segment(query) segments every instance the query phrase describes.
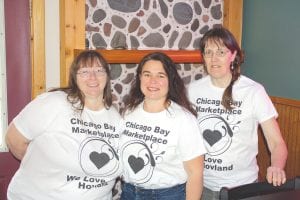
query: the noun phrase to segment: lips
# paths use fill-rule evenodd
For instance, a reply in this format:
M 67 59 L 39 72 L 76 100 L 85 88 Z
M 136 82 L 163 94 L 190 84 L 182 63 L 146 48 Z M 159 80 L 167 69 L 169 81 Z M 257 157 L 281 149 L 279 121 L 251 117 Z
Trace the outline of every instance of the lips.
M 154 92 L 159 90 L 159 88 L 153 87 L 147 87 L 147 90 L 151 92 Z
M 95 83 L 91 84 L 87 84 L 88 87 L 98 87 L 100 85 L 98 83 Z

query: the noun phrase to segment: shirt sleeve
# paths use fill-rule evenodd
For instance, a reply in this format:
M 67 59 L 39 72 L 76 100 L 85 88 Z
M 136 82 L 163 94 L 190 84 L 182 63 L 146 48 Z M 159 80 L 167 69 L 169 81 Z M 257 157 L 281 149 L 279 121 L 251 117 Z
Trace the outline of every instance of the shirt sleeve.
M 257 119 L 259 123 L 261 123 L 273 117 L 277 118 L 278 116 L 278 114 L 270 98 L 266 92 L 263 86 L 259 85 L 258 86 L 254 94 L 254 100 L 253 98 L 254 108 L 254 114 Z
M 202 134 L 201 134 L 196 117 L 192 115 L 187 113 L 185 119 L 182 119 L 179 126 L 182 128 L 180 128 L 179 143 L 179 150 L 183 161 L 187 161 L 192 159 L 198 156 L 202 155 L 206 153 L 206 150 L 204 146 Z
M 44 133 L 51 122 L 55 119 L 59 112 L 62 102 L 60 98 L 54 92 L 53 94 L 49 93 L 45 93 L 38 96 L 23 108 L 23 110 L 13 119 L 13 123 L 23 136 L 30 140 L 35 138 Z

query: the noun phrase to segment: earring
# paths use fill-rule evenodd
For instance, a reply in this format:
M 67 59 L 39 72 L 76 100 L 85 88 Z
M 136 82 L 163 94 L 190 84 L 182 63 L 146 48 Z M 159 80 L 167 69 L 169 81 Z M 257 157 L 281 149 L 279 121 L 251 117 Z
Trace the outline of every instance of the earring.
M 234 70 L 234 66 L 233 62 L 231 62 L 230 69 L 233 70 Z

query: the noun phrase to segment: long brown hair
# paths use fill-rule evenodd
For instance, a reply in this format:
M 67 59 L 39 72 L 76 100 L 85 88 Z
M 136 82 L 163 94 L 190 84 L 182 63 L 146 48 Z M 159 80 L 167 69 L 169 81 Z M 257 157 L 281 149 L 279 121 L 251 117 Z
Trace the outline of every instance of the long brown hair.
M 170 57 L 163 53 L 159 52 L 155 52 L 147 55 L 141 61 L 138 66 L 136 75 L 131 87 L 128 98 L 125 103 L 125 109 L 123 112 L 124 114 L 126 110 L 132 110 L 136 108 L 144 99 L 144 95 L 140 88 L 141 83 L 140 78 L 144 64 L 148 61 L 153 60 L 161 62 L 166 73 L 168 77 L 169 88 L 166 101 L 172 100 L 181 106 L 194 115 L 197 116 L 197 113 L 192 106 L 187 97 L 186 89 L 183 81 L 179 75 L 175 64 Z
M 97 63 L 101 65 L 105 70 L 107 74 L 107 78 L 106 85 L 104 89 L 103 97 L 103 101 L 106 108 L 109 108 L 112 104 L 112 99 L 110 79 L 110 71 L 108 65 L 106 61 L 101 54 L 94 50 L 85 50 L 80 53 L 73 61 L 70 68 L 68 86 L 66 87 L 56 88 L 49 91 L 49 92 L 58 91 L 62 91 L 66 93 L 67 93 L 67 98 L 68 102 L 70 102 L 74 108 L 80 112 L 82 112 L 83 109 L 85 104 L 84 95 L 82 91 L 79 88 L 77 84 L 77 72 L 80 68 L 84 66 L 85 67 L 93 66 L 92 63 Z
M 206 32 L 200 41 L 200 50 L 203 55 L 206 46 L 209 41 L 211 41 L 217 44 L 218 45 L 222 44 L 228 48 L 231 52 L 232 53 L 237 52 L 234 60 L 231 64 L 231 68 L 232 78 L 230 83 L 225 90 L 222 97 L 222 104 L 226 109 L 231 110 L 233 109 L 232 104 L 233 100 L 232 93 L 232 89 L 235 82 L 240 76 L 240 67 L 244 60 L 244 54 L 238 44 L 235 38 L 231 32 L 225 28 L 223 27 L 216 27 Z

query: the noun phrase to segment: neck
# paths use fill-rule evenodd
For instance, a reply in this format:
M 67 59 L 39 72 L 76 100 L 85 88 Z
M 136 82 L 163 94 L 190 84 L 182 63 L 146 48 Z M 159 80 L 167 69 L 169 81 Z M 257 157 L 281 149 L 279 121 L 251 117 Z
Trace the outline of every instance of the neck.
M 95 111 L 100 110 L 103 108 L 104 108 L 104 103 L 101 97 L 101 100 L 100 98 L 94 99 L 90 98 L 85 98 L 85 107 L 86 107 L 91 110 Z
M 144 100 L 143 109 L 146 111 L 152 113 L 160 112 L 164 110 L 168 107 L 169 107 L 169 106 L 171 102 L 169 100 L 165 101 L 167 100 L 145 100 L 147 99 Z
M 215 78 L 211 77 L 212 84 L 217 87 L 222 88 L 227 88 L 230 83 L 232 79 L 232 75 L 231 74 L 225 77 L 219 78 Z

